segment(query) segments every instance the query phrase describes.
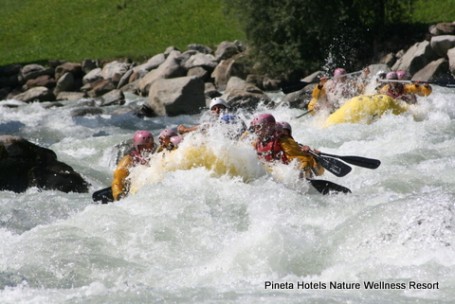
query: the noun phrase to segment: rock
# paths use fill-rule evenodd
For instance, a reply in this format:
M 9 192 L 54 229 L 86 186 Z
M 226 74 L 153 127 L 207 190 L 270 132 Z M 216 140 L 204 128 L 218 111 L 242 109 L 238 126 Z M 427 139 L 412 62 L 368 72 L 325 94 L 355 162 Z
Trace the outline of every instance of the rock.
M 435 36 L 431 38 L 430 44 L 432 48 L 437 55 L 441 57 L 445 57 L 447 55 L 447 51 L 452 48 L 455 47 L 455 36 L 453 35 L 445 35 L 441 36 Z
M 450 75 L 449 68 L 449 64 L 447 60 L 443 58 L 441 58 L 431 62 L 423 68 L 413 75 L 412 80 L 419 81 L 434 81 L 449 82 L 451 77 L 453 82 L 453 77 L 448 76 Z
M 117 85 L 123 75 L 129 70 L 130 64 L 124 62 L 115 61 L 107 63 L 102 69 L 101 74 L 101 75 L 104 79 L 108 80 Z
M 56 154 L 51 150 L 40 147 L 22 138 L 8 135 L 6 136 L 0 136 L 0 190 L 5 190 L 17 192 L 24 192 L 30 187 L 36 187 L 40 189 L 51 190 L 57 190 L 65 192 L 78 192 L 87 193 L 89 184 L 83 178 L 68 165 L 57 160 Z
M 439 23 L 435 25 L 431 25 L 429 28 L 429 30 L 430 34 L 435 35 L 455 35 L 455 22 L 451 22 L 453 23 Z
M 215 57 L 218 62 L 232 57 L 235 55 L 240 53 L 244 51 L 245 49 L 242 44 L 238 41 L 231 42 L 227 41 L 222 41 L 218 46 L 215 52 Z
M 78 63 L 66 62 L 56 67 L 55 72 L 55 78 L 57 81 L 64 75 L 68 73 L 71 73 L 74 79 L 83 77 L 82 65 Z
M 91 115 L 99 115 L 103 113 L 103 111 L 101 108 L 97 107 L 92 107 L 88 106 L 90 107 L 84 107 L 73 109 L 70 114 L 71 114 L 72 117 L 77 117 Z
M 199 113 L 201 108 L 205 106 L 204 84 L 203 81 L 198 78 L 190 77 L 179 77 L 177 78 L 167 79 L 161 78 L 152 83 L 150 88 L 147 102 L 147 106 L 157 115 L 162 116 L 174 116 L 184 114 L 195 114 Z
M 455 75 L 455 48 L 451 48 L 453 49 L 448 50 L 447 55 L 449 63 L 449 68 L 452 75 Z
M 269 104 L 273 101 L 263 92 L 258 88 L 252 84 L 247 82 L 240 78 L 234 76 L 230 78 L 225 90 L 223 94 L 224 99 L 229 103 L 232 108 L 242 108 L 255 109 L 260 102 L 262 102 L 265 104 Z
M 23 67 L 20 72 L 20 76 L 22 80 L 26 82 L 27 80 L 35 78 L 42 75 L 48 75 L 52 76 L 54 73 L 53 69 L 49 68 L 45 68 L 44 66 L 37 64 L 30 64 Z
M 408 71 L 411 75 L 421 69 L 427 64 L 431 61 L 438 57 L 437 56 L 431 47 L 429 41 L 424 41 L 415 44 L 407 50 L 405 54 L 400 58 L 397 61 L 392 68 L 392 70 L 403 70 Z
M 118 89 L 117 89 L 109 92 L 108 92 L 102 96 L 101 97 L 101 106 L 118 105 L 123 105 L 125 102 L 125 97 L 122 91 Z
M 153 70 L 146 74 L 143 78 L 139 80 L 138 87 L 140 93 L 144 96 L 148 95 L 149 89 L 152 83 L 158 79 L 163 78 L 172 78 L 181 77 L 186 75 L 186 70 L 180 65 L 182 57 L 180 57 L 181 53 L 178 51 L 172 50 L 166 59 L 157 69 Z
M 14 96 L 14 100 L 15 99 L 26 102 L 40 101 L 51 101 L 55 100 L 55 96 L 49 88 L 45 87 L 35 87 L 30 89 L 23 93 Z
M 27 80 L 26 85 L 25 83 L 24 89 L 26 90 L 30 88 L 37 87 L 41 86 L 46 87 L 50 89 L 56 86 L 56 82 L 54 78 L 48 75 L 42 75 L 32 79 Z

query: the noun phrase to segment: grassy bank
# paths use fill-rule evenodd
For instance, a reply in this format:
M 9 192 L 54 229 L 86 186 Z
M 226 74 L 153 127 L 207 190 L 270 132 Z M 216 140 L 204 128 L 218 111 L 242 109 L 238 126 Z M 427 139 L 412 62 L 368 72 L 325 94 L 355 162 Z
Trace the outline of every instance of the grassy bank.
M 161 52 L 171 45 L 184 50 L 189 43 L 205 44 L 212 47 L 224 40 L 242 40 L 244 36 L 237 25 L 224 14 L 220 0 L 20 0 L 3 0 L 0 12 L 0 65 L 29 62 L 52 59 L 73 60 L 77 61 L 86 58 L 100 58 L 107 59 L 125 56 L 140 60 Z
M 5 64 L 35 62 L 52 59 L 79 61 L 85 58 L 111 59 L 121 57 L 129 57 L 140 61 L 161 52 L 167 47 L 172 45 L 184 50 L 189 43 L 201 43 L 212 47 L 224 40 L 244 40 L 245 36 L 236 21 L 229 18 L 225 13 L 222 6 L 223 0 L 19 0 L 1 0 L 0 21 L 0 66 Z M 426 24 L 445 21 L 455 21 L 455 0 L 416 0 L 410 17 L 415 23 Z

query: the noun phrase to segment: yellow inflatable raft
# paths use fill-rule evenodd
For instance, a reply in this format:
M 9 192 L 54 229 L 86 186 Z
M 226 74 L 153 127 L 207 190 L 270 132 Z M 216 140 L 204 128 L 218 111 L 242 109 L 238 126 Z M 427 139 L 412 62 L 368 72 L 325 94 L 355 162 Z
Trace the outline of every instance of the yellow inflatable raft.
M 407 104 L 401 101 L 393 99 L 393 98 L 386 95 L 360 95 L 349 100 L 342 106 L 328 117 L 324 124 L 324 128 L 335 124 L 346 123 L 364 123 L 369 124 L 381 116 L 386 112 L 389 111 L 396 115 L 406 112 L 408 108 Z
M 245 182 L 248 182 L 266 174 L 264 169 L 257 160 L 257 156 L 250 146 L 233 144 L 211 145 L 209 143 L 199 144 L 194 144 L 185 141 L 177 150 L 164 152 L 152 155 L 148 166 L 138 166 L 132 169 L 130 173 L 130 178 L 131 182 L 130 193 L 134 193 L 144 186 L 150 184 L 154 184 L 161 181 L 167 173 L 180 170 L 189 170 L 197 168 L 204 168 L 211 172 L 212 175 L 217 177 L 225 175 L 233 177 L 239 178 Z

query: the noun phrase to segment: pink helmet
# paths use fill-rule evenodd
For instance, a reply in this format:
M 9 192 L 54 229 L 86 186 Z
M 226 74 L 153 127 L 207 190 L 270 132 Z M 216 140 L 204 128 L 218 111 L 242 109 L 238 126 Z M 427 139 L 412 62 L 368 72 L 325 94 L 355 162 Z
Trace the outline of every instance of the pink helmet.
M 406 71 L 402 70 L 398 70 L 396 71 L 397 77 L 400 80 L 404 80 L 408 79 L 408 75 Z
M 396 72 L 392 71 L 390 73 L 389 71 L 386 75 L 386 79 L 391 80 L 398 80 L 398 77 Z
M 276 124 L 280 124 L 282 129 L 289 130 L 291 132 L 292 132 L 292 128 L 288 122 L 279 122 Z
M 265 113 L 264 114 L 260 114 L 254 117 L 252 121 L 251 122 L 251 126 L 264 125 L 275 125 L 276 123 L 276 121 L 272 114 Z
M 334 78 L 338 78 L 343 76 L 346 75 L 346 70 L 343 68 L 336 68 L 334 71 L 333 76 Z
M 133 143 L 136 148 L 141 145 L 150 144 L 148 143 L 153 143 L 153 136 L 149 131 L 143 130 L 139 130 L 135 132 L 133 139 Z
M 179 135 L 175 135 L 177 136 L 173 136 L 170 138 L 170 142 L 176 147 L 178 146 L 183 139 L 183 137 Z
M 159 135 L 159 139 L 170 138 L 174 136 L 176 136 L 178 135 L 177 132 L 172 129 L 167 129 L 169 128 L 162 130 Z

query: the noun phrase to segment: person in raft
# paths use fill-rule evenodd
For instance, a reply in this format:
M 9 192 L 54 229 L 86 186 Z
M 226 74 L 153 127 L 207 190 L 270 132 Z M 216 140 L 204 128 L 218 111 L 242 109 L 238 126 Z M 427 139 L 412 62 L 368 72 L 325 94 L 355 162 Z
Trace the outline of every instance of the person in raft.
M 411 104 L 416 102 L 416 95 L 421 96 L 427 96 L 432 93 L 432 89 L 429 84 L 407 83 L 400 82 L 400 80 L 404 80 L 406 74 L 403 75 L 403 71 L 391 71 L 386 74 L 386 84 L 382 86 L 378 89 L 378 93 L 381 94 L 387 95 L 395 99 L 399 99 Z
M 132 167 L 139 165 L 146 165 L 148 161 L 147 157 L 156 151 L 156 146 L 154 142 L 153 136 L 149 131 L 143 130 L 139 130 L 134 133 L 133 140 L 133 150 L 122 158 L 114 171 L 112 185 L 111 185 L 114 202 L 126 196 L 129 191 L 129 185 L 127 178 Z
M 200 124 L 201 125 L 196 125 L 191 127 L 187 127 L 183 125 L 178 125 L 177 130 L 179 134 L 183 134 L 206 128 L 208 126 L 219 118 L 221 114 L 226 112 L 229 110 L 229 106 L 227 102 L 223 99 L 219 97 L 217 97 L 212 99 L 209 106 L 210 110 L 210 114 L 209 122 Z
M 321 175 L 324 173 L 324 169 L 321 165 L 317 163 L 313 156 L 308 153 L 303 151 L 297 142 L 292 139 L 292 137 L 284 135 L 283 133 L 277 132 L 276 125 L 276 121 L 273 115 L 266 113 L 255 116 L 251 122 L 250 127 L 251 131 L 257 136 L 253 143 L 254 149 L 255 149 L 260 160 L 266 162 L 280 162 L 284 164 L 289 164 L 296 158 L 298 162 L 298 167 L 301 171 L 301 178 L 310 178 L 316 175 Z
M 168 128 L 162 130 L 159 135 L 158 138 L 160 146 L 158 148 L 157 153 L 164 151 L 171 151 L 177 149 L 178 145 L 181 141 L 181 136 L 177 134 L 177 132 L 172 129 Z
M 342 105 L 344 101 L 362 93 L 365 87 L 364 82 L 360 82 L 349 80 L 345 68 L 336 68 L 334 71 L 332 80 L 322 76 L 318 85 L 312 90 L 312 98 L 308 105 L 308 110 L 313 114 L 320 110 L 324 110 L 332 113 Z M 369 69 L 367 68 L 362 71 L 363 77 L 361 78 L 366 78 L 369 73 Z

